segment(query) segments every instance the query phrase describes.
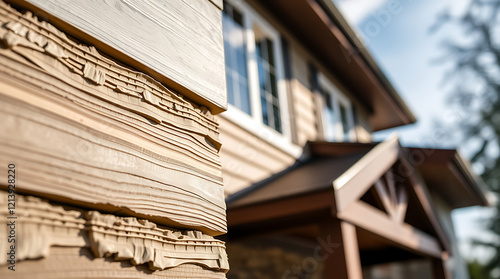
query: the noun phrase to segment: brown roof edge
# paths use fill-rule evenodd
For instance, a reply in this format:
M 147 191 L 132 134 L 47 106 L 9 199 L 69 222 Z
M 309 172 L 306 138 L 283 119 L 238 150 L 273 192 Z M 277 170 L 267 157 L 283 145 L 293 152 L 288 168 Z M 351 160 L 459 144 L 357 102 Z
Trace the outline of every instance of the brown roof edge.
M 389 96 L 401 110 L 407 118 L 409 124 L 415 123 L 417 119 L 405 102 L 401 97 L 383 72 L 373 58 L 362 41 L 359 38 L 356 33 L 337 8 L 332 0 L 315 0 L 323 9 L 330 18 L 339 28 L 370 69 L 379 80 Z
M 468 182 L 474 192 L 475 192 L 482 203 L 479 205 L 484 206 L 492 206 L 494 202 L 493 196 L 492 196 L 485 183 L 482 179 L 474 173 L 470 164 L 468 160 L 467 160 L 457 151 L 456 151 L 453 158 L 453 162 L 460 172 Z
M 447 171 L 449 171 L 451 175 L 455 176 L 465 188 L 469 194 L 474 196 L 468 196 L 469 203 L 465 205 L 454 206 L 454 208 L 458 208 L 476 205 L 483 206 L 491 206 L 495 200 L 482 178 L 475 174 L 471 167 L 470 162 L 466 159 L 455 149 L 418 148 L 412 147 L 408 150 L 419 150 L 424 156 L 421 166 L 427 165 L 430 167 L 435 168 L 439 166 L 446 166 Z

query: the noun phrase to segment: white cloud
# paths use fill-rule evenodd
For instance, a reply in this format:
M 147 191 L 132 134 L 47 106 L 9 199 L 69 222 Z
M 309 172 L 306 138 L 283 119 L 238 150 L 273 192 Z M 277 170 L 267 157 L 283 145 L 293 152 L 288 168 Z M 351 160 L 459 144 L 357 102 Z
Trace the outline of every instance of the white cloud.
M 364 19 L 381 8 L 385 3 L 386 5 L 387 0 L 334 0 L 335 4 L 338 6 L 342 13 L 347 19 L 351 24 L 356 25 L 360 24 Z

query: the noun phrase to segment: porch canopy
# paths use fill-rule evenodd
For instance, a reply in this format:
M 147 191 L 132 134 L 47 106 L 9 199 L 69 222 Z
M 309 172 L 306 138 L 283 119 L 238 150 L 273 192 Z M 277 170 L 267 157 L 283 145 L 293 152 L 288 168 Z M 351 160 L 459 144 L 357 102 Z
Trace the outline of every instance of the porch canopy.
M 228 212 L 229 241 L 246 236 L 267 234 L 277 232 L 292 236 L 314 239 L 323 237 L 341 245 L 327 260 L 325 278 L 361 278 L 361 266 L 415 258 L 424 258 L 432 260 L 436 278 L 447 278 L 443 263 L 451 253 L 449 240 L 436 215 L 431 197 L 437 195 L 453 208 L 488 204 L 483 192 L 481 181 L 471 171 L 467 164 L 455 150 L 403 148 L 395 136 L 382 143 L 336 143 L 312 142 L 308 144 L 309 155 L 307 159 L 272 177 L 227 198 Z

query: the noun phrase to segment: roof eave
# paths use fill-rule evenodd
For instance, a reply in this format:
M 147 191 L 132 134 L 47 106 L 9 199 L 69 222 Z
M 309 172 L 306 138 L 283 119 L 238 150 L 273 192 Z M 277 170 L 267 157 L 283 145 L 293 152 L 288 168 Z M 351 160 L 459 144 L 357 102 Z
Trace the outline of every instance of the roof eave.
M 404 101 L 375 61 L 363 42 L 359 38 L 355 31 L 351 27 L 337 8 L 332 0 L 316 0 L 323 8 L 327 13 L 331 13 L 331 17 L 332 19 L 343 33 L 371 70 L 376 76 L 386 90 L 386 92 L 390 98 L 394 101 L 403 114 L 407 119 L 403 125 L 412 124 L 418 121 L 416 117 Z M 374 126 L 374 131 L 397 127 L 401 125 L 390 124 L 376 128 Z
M 492 196 L 490 195 L 490 191 L 488 190 L 486 185 L 482 179 L 474 173 L 470 164 L 468 160 L 464 159 L 464 158 L 457 150 L 453 158 L 453 162 L 468 183 L 471 189 L 476 195 L 479 202 L 477 205 L 484 206 L 492 206 L 493 202 Z

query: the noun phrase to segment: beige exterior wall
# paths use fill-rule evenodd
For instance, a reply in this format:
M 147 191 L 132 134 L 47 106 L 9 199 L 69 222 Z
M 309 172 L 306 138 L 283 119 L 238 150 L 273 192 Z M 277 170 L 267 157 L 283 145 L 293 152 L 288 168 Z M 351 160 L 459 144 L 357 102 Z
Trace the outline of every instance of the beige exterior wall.
M 284 169 L 295 162 L 295 158 L 291 155 L 256 135 L 235 124 L 223 117 L 219 117 L 220 129 L 220 139 L 223 144 L 220 153 L 222 165 L 223 179 L 225 194 L 229 195 Z
M 217 116 L 220 126 L 220 139 L 222 144 L 221 155 L 225 194 L 230 195 L 274 174 L 290 166 L 301 156 L 301 152 L 288 152 L 289 149 L 301 150 L 308 141 L 323 140 L 320 115 L 324 103 L 317 93 L 311 90 L 309 66 L 311 64 L 333 84 L 353 104 L 354 110 L 356 141 L 363 142 L 371 142 L 371 129 L 368 118 L 368 113 L 349 92 L 345 85 L 341 82 L 322 65 L 291 32 L 258 4 L 253 1 L 246 1 L 249 6 L 263 18 L 286 39 L 289 45 L 292 79 L 286 83 L 290 90 L 292 97 L 294 115 L 284 117 L 282 121 L 289 121 L 295 124 L 297 142 L 293 144 L 290 136 L 286 140 L 290 148 L 282 148 L 282 142 L 278 143 L 258 133 L 252 132 L 238 124 L 242 121 L 234 121 L 227 113 Z

